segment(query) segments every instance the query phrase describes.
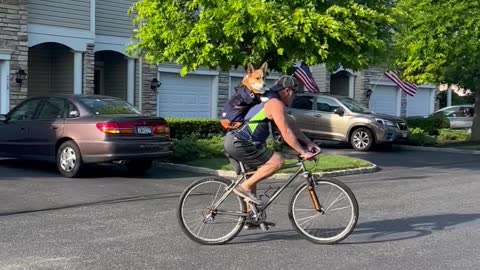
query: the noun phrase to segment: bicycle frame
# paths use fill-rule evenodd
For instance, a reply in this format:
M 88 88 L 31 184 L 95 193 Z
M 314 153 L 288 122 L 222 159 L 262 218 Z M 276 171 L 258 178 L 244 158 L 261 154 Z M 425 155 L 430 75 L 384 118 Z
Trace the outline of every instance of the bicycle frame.
M 256 206 L 257 210 L 261 212 L 266 210 L 268 207 L 302 172 L 306 182 L 310 187 L 311 187 L 316 185 L 315 181 L 313 181 L 311 172 L 306 169 L 303 159 L 298 159 L 298 163 L 283 166 L 282 169 L 293 168 L 298 167 L 298 170 L 291 176 L 288 179 L 281 187 L 277 189 L 275 193 L 263 204 L 259 206 Z M 243 163 L 240 162 L 241 176 L 228 187 L 226 192 L 222 196 L 213 207 L 217 213 L 234 215 L 235 216 L 248 216 L 248 213 L 239 213 L 225 212 L 216 210 L 220 205 L 233 190 L 241 181 L 246 179 L 247 175 Z M 309 191 L 313 203 L 317 211 L 321 211 L 322 209 L 315 192 L 314 189 L 310 188 Z

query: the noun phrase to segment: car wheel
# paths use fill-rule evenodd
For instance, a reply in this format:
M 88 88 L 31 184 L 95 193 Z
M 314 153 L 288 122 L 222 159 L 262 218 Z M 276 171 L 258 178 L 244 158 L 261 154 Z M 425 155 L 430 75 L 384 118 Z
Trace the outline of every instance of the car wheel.
M 152 166 L 153 161 L 151 160 L 132 160 L 126 162 L 126 166 L 130 174 L 138 176 L 144 175 Z
M 67 141 L 62 143 L 58 149 L 56 158 L 58 170 L 63 176 L 71 178 L 79 176 L 81 171 L 83 164 L 80 151 L 78 147 L 75 142 L 71 141 Z
M 368 151 L 372 147 L 374 143 L 374 139 L 371 131 L 367 128 L 359 128 L 355 130 L 351 134 L 350 138 L 350 142 L 353 147 L 355 150 L 364 151 Z

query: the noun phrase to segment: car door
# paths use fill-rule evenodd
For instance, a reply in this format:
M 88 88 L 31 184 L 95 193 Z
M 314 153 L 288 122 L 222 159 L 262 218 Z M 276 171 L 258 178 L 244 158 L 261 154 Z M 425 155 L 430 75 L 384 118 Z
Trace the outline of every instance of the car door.
M 295 98 L 291 106 L 287 109 L 287 113 L 292 116 L 295 121 L 296 125 L 302 130 L 302 132 L 306 133 L 314 137 L 318 137 L 318 132 L 315 127 L 317 120 L 317 112 L 313 110 L 314 108 L 314 97 L 306 95 L 299 95 L 295 97 Z
M 34 125 L 31 126 L 28 135 L 28 139 L 31 151 L 31 155 L 41 159 L 54 160 L 56 154 L 55 151 L 55 147 L 57 140 L 63 135 L 66 115 L 66 100 L 62 98 L 53 97 L 44 99 L 39 108 L 36 116 L 34 120 Z
M 341 115 L 334 113 L 334 110 L 338 108 L 345 111 L 342 105 L 332 98 L 324 96 L 316 96 L 316 113 L 318 114 L 317 119 L 316 127 L 322 136 L 327 139 L 341 140 L 345 140 L 347 133 L 346 129 L 348 120 L 346 115 Z
M 26 155 L 28 152 L 28 137 L 29 127 L 33 125 L 33 120 L 36 114 L 39 105 L 42 99 L 34 98 L 25 101 L 12 110 L 7 116 L 7 120 L 0 124 L 0 151 L 3 155 L 16 157 Z

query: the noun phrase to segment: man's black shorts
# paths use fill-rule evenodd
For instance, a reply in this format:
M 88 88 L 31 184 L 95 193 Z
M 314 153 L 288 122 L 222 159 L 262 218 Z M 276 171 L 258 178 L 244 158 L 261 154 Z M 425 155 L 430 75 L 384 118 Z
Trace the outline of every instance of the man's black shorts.
M 227 153 L 234 159 L 242 162 L 250 168 L 256 168 L 266 163 L 272 157 L 274 153 L 272 149 L 268 149 L 265 144 L 255 144 L 251 141 L 241 140 L 235 137 L 234 133 L 227 133 L 224 143 L 224 148 L 226 153 Z

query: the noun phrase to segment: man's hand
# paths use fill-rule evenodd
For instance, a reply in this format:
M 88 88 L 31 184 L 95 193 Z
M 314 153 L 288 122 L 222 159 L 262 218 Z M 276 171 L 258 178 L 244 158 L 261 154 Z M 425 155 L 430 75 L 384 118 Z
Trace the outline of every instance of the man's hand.
M 307 148 L 310 152 L 317 153 L 322 151 L 320 147 L 316 144 L 312 142 L 309 142 L 306 147 L 307 147 Z
M 303 158 L 305 160 L 309 160 L 313 158 L 313 157 L 317 155 L 317 153 L 315 152 L 303 152 L 305 153 L 301 154 L 301 158 Z

